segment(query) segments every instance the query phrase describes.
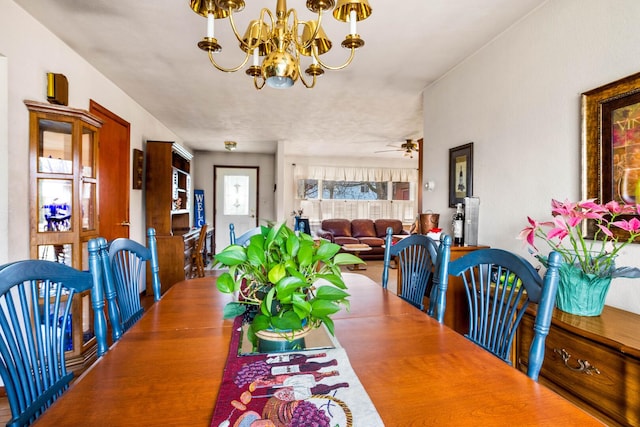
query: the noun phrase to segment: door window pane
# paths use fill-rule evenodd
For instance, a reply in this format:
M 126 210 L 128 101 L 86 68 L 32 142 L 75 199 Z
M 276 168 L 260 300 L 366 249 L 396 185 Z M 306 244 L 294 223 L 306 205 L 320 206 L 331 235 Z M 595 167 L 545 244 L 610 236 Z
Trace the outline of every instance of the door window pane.
M 242 176 L 224 175 L 224 193 L 225 197 L 224 204 L 224 215 L 249 215 L 249 176 Z

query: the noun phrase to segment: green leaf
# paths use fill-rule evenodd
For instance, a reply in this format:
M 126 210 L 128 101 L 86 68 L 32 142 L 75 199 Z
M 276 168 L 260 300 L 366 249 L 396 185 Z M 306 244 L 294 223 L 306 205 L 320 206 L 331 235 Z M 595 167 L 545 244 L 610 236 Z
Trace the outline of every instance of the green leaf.
M 337 254 L 334 258 L 334 263 L 338 265 L 357 264 L 362 264 L 366 263 L 363 260 L 356 256 L 350 253 L 339 253 L 341 254 Z
M 216 262 L 226 266 L 231 266 L 239 264 L 246 261 L 246 255 L 245 250 L 242 246 L 236 245 L 230 245 L 214 256 Z
M 341 276 L 336 274 L 319 274 L 321 275 L 317 275 L 317 278 L 325 279 L 326 280 L 335 286 L 341 289 L 345 289 L 347 288 Z
M 278 298 L 282 300 L 292 295 L 294 291 L 298 289 L 306 286 L 306 283 L 298 277 L 293 277 L 289 276 L 284 278 L 277 283 L 276 288 Z
M 300 242 L 298 238 L 295 234 L 292 234 L 287 238 L 286 243 L 286 250 L 289 255 L 293 257 L 295 257 L 298 252 L 300 248 Z
M 269 317 L 262 314 L 258 313 L 254 318 L 251 324 L 251 329 L 253 333 L 257 332 L 258 331 L 268 329 L 270 326 L 270 319 Z
M 317 256 L 324 260 L 330 259 L 332 257 L 337 254 L 340 249 L 340 246 L 336 244 L 324 241 L 320 245 L 317 250 Z
M 312 307 L 311 315 L 315 317 L 324 317 L 335 313 L 340 310 L 340 306 L 332 301 L 316 299 L 311 303 Z
M 255 266 L 259 266 L 265 264 L 265 255 L 264 251 L 262 247 L 258 245 L 252 245 L 250 244 L 247 248 L 247 258 L 250 264 Z
M 230 302 L 223 308 L 223 319 L 231 319 L 236 317 L 245 313 L 246 309 L 246 305 L 236 302 Z
M 297 316 L 295 312 L 291 311 L 287 311 L 282 314 L 282 316 L 274 317 L 271 318 L 271 323 L 275 329 L 279 329 L 283 331 L 293 331 L 298 330 L 302 328 L 302 324 L 301 319 Z
M 334 335 L 334 322 L 329 317 L 323 316 L 325 317 L 320 318 L 323 322 L 326 325 L 327 329 L 332 336 Z
M 316 298 L 321 299 L 335 301 L 344 299 L 350 295 L 346 292 L 340 289 L 334 287 L 328 286 L 321 286 L 316 291 Z
M 293 309 L 299 318 L 306 318 L 311 312 L 312 307 L 309 302 L 305 300 L 303 296 L 298 294 L 294 294 L 292 298 Z
M 295 277 L 299 279 L 306 284 L 306 276 L 299 271 L 295 266 L 296 265 L 291 265 L 291 267 L 287 266 L 286 270 L 289 275 Z
M 268 273 L 268 278 L 270 282 L 276 284 L 286 276 L 286 270 L 283 264 L 275 264 Z
M 251 236 L 250 235 L 249 241 L 249 245 L 247 246 L 253 246 L 262 250 L 264 249 L 265 243 L 265 238 L 263 234 L 262 233 L 258 233 Z
M 273 226 L 270 230 L 267 236 L 265 241 L 265 245 L 268 247 L 272 245 L 279 237 L 281 237 L 282 230 L 286 223 L 282 222 Z
M 266 316 L 271 316 L 271 309 L 274 296 L 275 292 L 275 288 L 271 288 L 265 297 L 260 306 L 262 313 Z
M 219 291 L 223 293 L 232 293 L 236 291 L 236 283 L 230 273 L 225 272 L 218 277 L 216 281 L 216 286 Z
M 299 265 L 303 267 L 310 265 L 313 261 L 314 249 L 313 247 L 307 245 L 300 248 L 300 249 L 297 256 Z

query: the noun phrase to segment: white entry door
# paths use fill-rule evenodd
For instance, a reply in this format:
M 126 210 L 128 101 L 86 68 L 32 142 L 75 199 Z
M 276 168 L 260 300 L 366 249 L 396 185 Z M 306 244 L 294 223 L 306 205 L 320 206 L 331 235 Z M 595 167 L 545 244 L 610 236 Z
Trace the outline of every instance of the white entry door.
M 258 167 L 244 167 L 214 166 L 215 212 L 215 252 L 217 253 L 229 245 L 229 224 L 234 223 L 236 237 L 258 225 L 258 213 L 257 208 L 258 192 L 257 185 Z

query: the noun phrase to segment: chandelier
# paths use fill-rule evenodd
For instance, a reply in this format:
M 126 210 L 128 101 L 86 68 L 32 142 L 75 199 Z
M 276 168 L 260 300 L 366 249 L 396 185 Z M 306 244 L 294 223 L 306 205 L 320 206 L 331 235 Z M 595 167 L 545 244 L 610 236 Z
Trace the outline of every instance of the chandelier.
M 337 7 L 334 0 L 306 0 L 306 7 L 318 16 L 313 20 L 300 21 L 296 9 L 287 9 L 286 0 L 277 0 L 275 15 L 271 10 L 264 8 L 260 11 L 259 19 L 250 21 L 243 37 L 239 35 L 234 20 L 234 13 L 242 11 L 245 5 L 244 0 L 190 0 L 190 6 L 193 11 L 207 18 L 207 35 L 198 43 L 198 47 L 207 52 L 211 64 L 219 70 L 226 72 L 234 72 L 243 68 L 252 57 L 252 65 L 247 68 L 246 73 L 253 78 L 255 88 L 259 90 L 266 85 L 273 88 L 289 88 L 299 77 L 306 88 L 314 88 L 317 78 L 323 74 L 325 70 L 339 70 L 345 68 L 352 62 L 356 49 L 365 44 L 356 31 L 356 22 L 368 18 L 372 11 L 367 0 L 337 0 Z M 319 57 L 331 49 L 332 43 L 327 37 L 321 25 L 324 12 L 332 9 L 335 20 L 349 23 L 350 30 L 340 46 L 350 49 L 350 54 L 344 64 L 336 66 L 327 65 Z M 227 68 L 218 65 L 213 54 L 222 50 L 214 34 L 214 20 L 228 18 L 241 50 L 245 53 L 244 59 L 237 67 Z M 309 57 L 309 64 L 305 71 L 308 79 L 303 78 L 301 71 L 301 56 Z

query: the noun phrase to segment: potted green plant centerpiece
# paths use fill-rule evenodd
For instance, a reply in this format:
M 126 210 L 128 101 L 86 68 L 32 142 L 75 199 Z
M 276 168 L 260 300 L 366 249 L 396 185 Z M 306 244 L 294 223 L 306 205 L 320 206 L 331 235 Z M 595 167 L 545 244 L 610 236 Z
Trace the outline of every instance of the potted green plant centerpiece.
M 553 199 L 551 204 L 553 221 L 540 222 L 528 217 L 529 226 L 522 230 L 520 235 L 530 246 L 535 256 L 546 266 L 546 256 L 540 254 L 535 244 L 535 238 L 540 239 L 547 243 L 551 249 L 560 253 L 564 262 L 559 269 L 560 277 L 556 302 L 558 308 L 569 313 L 586 316 L 596 316 L 601 314 L 612 277 L 640 278 L 640 269 L 633 267 L 616 267 L 615 260 L 621 249 L 635 240 L 640 234 L 640 221 L 635 217 L 628 219 L 624 215 L 639 215 L 640 205 L 624 205 L 614 201 L 603 204 L 596 203 L 592 198 L 581 202 L 559 201 Z M 589 220 L 594 221 L 596 228 L 592 241 L 585 237 L 586 224 Z M 618 238 L 613 229 L 625 230 L 628 234 L 623 238 Z
M 338 253 L 341 246 L 324 240 L 316 241 L 307 233 L 296 233 L 283 223 L 261 227 L 262 232 L 252 236 L 247 245 L 230 245 L 214 256 L 214 264 L 228 267 L 229 271 L 220 275 L 217 280 L 217 289 L 224 293 L 237 293 L 238 299 L 227 304 L 224 310 L 224 318 L 233 318 L 242 314 L 249 323 L 248 337 L 259 349 L 267 347 L 261 339 L 273 335 L 292 346 L 300 345 L 299 335 L 324 323 L 330 334 L 334 334 L 334 324 L 330 317 L 344 307 L 349 308 L 348 294 L 340 269 L 340 265 L 364 263 L 361 259 L 349 253 Z

